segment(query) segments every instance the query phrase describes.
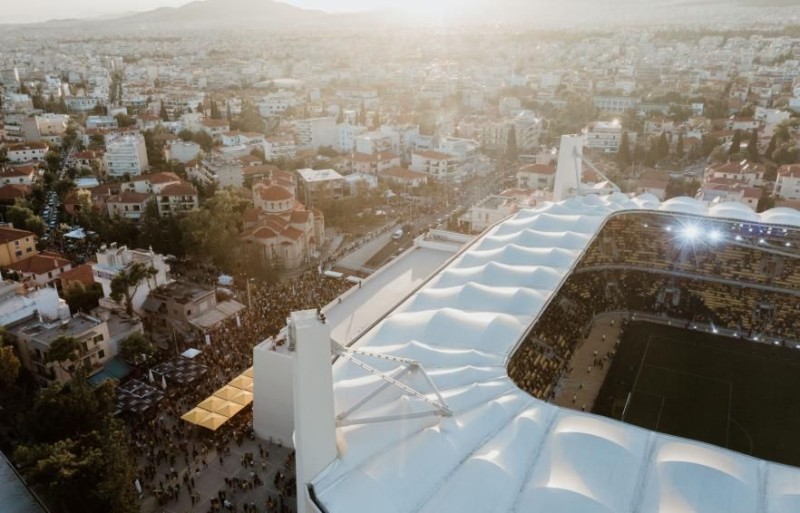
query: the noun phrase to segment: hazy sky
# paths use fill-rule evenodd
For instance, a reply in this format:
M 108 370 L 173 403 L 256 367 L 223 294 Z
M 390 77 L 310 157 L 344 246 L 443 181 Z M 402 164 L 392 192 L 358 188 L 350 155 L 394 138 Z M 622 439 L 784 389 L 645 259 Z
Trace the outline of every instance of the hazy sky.
M 145 11 L 164 6 L 179 6 L 190 2 L 192 0 L 29 0 L 25 1 L 5 0 L 0 0 L 0 23 L 19 23 L 43 21 L 55 18 L 75 18 L 96 16 L 134 11 Z M 300 7 L 317 9 L 329 11 L 349 11 L 383 7 L 395 4 L 397 0 L 283 0 L 283 1 Z M 433 4 L 439 0 L 432 0 Z

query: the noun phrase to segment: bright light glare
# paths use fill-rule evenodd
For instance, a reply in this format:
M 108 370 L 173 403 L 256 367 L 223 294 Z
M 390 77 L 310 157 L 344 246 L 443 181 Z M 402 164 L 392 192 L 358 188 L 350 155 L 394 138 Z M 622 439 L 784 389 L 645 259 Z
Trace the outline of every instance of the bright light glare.
M 695 225 L 687 225 L 682 231 L 682 235 L 689 240 L 693 240 L 697 239 L 701 232 L 699 227 Z
M 717 230 L 713 230 L 709 233 L 709 237 L 712 242 L 716 242 L 722 239 L 722 233 Z

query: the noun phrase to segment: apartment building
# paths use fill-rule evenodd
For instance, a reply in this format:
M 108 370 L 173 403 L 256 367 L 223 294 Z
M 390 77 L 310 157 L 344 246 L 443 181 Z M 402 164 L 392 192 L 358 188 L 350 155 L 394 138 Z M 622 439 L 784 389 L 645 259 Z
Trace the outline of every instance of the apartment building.
M 105 163 L 108 175 L 112 177 L 120 177 L 125 175 L 134 176 L 140 175 L 147 170 L 149 166 L 144 138 L 141 134 L 135 133 L 127 133 L 107 137 L 106 145 Z

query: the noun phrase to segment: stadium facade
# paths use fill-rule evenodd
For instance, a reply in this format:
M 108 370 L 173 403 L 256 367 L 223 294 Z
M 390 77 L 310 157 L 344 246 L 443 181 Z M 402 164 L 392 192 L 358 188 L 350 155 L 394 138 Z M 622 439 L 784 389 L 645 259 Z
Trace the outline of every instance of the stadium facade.
M 313 455 L 303 455 L 306 444 L 297 428 L 299 511 L 342 512 L 486 512 L 490 511 L 607 513 L 612 512 L 787 513 L 800 511 L 800 469 L 761 460 L 715 446 L 650 431 L 599 416 L 556 407 L 521 390 L 508 376 L 509 360 L 609 218 L 619 212 L 669 213 L 787 228 L 800 228 L 800 213 L 790 209 L 772 209 L 759 215 L 739 204 L 706 205 L 688 197 L 661 202 L 649 194 L 636 197 L 613 193 L 581 195 L 521 212 L 488 230 L 348 348 L 333 348 L 340 356 L 332 366 L 333 404 L 322 404 L 294 423 L 314 423 L 315 415 L 336 433 L 320 433 L 314 428 Z M 295 397 L 295 401 L 326 399 L 310 388 L 306 397 Z M 308 343 L 299 334 L 295 343 Z

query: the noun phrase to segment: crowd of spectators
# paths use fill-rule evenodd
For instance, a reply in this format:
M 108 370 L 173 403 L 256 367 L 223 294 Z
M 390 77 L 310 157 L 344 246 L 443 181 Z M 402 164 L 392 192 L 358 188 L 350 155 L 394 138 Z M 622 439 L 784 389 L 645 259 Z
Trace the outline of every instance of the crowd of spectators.
M 784 288 L 800 288 L 800 258 L 781 253 L 796 251 L 800 244 L 800 235 L 794 230 L 778 228 L 765 228 L 739 222 L 702 220 L 660 214 L 624 213 L 610 218 L 581 263 L 585 266 L 625 265 L 696 274 Z
M 636 213 L 612 217 L 589 248 L 583 258 L 536 321 L 534 327 L 509 361 L 509 375 L 522 388 L 536 397 L 546 399 L 553 397 L 557 383 L 570 366 L 570 360 L 576 348 L 586 337 L 595 316 L 609 311 L 640 312 L 693 323 L 702 323 L 733 331 L 753 340 L 758 337 L 793 345 L 797 336 L 796 325 L 800 310 L 797 292 L 800 287 L 800 270 L 796 258 L 724 241 L 736 241 L 736 231 L 749 231 L 752 227 L 730 222 L 724 236 L 713 235 L 720 244 L 693 244 L 687 237 L 694 238 L 696 234 L 675 233 L 687 229 L 670 216 Z M 784 238 L 794 236 L 780 229 L 777 234 L 763 234 Z M 722 230 L 724 222 L 704 230 Z

